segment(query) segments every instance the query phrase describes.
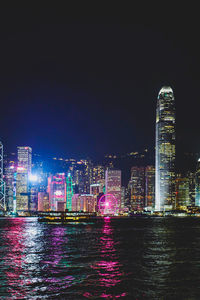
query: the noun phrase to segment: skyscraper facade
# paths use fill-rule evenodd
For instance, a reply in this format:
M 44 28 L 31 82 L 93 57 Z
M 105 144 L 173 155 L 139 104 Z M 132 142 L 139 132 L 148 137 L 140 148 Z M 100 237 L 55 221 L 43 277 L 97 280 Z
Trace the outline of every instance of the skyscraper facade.
M 150 210 L 154 210 L 155 204 L 155 166 L 147 166 L 145 169 L 145 205 L 146 209 Z
M 0 210 L 4 210 L 6 209 L 5 200 L 5 183 L 3 179 L 3 145 L 0 140 Z
M 66 207 L 66 178 L 64 173 L 58 173 L 54 175 L 51 175 L 48 179 L 48 190 L 49 196 L 50 210 L 53 211 L 64 211 Z
M 49 201 L 49 194 L 45 192 L 39 192 L 38 195 L 38 211 L 48 211 L 50 210 Z
M 185 177 L 177 176 L 176 181 L 175 179 L 176 184 L 176 188 L 175 186 L 176 192 L 176 204 L 175 208 L 180 210 L 183 209 L 187 209 L 187 206 L 191 205 L 190 200 L 189 189 L 190 187 L 189 182 L 189 178 Z
M 198 159 L 197 167 L 196 169 L 195 184 L 195 206 L 200 206 L 200 159 Z
M 99 165 L 95 166 L 94 166 L 92 170 L 92 184 L 94 184 L 98 183 L 99 180 L 104 179 L 105 179 L 105 171 L 103 166 Z
M 5 192 L 6 208 L 9 211 L 13 211 L 14 209 L 13 204 L 14 206 L 14 177 L 16 170 L 15 162 L 10 160 L 5 168 L 5 178 L 6 188 Z
M 29 147 L 18 147 L 18 159 L 17 172 L 16 193 L 16 199 L 17 211 L 27 211 L 29 208 L 29 184 L 28 180 L 30 173 L 31 175 L 32 159 L 32 149 Z
M 109 169 L 107 169 L 105 175 L 105 184 L 106 194 L 112 194 L 115 198 L 117 202 L 118 211 L 118 213 L 121 207 L 121 170 Z
M 129 183 L 131 198 L 131 210 L 136 211 L 142 211 L 144 207 L 145 193 L 145 168 L 143 167 L 139 167 L 135 166 L 131 168 L 131 179 Z
M 72 204 L 73 190 L 72 177 L 70 173 L 67 174 L 66 182 L 66 186 L 67 190 L 66 195 L 66 210 L 67 208 L 70 212 L 72 209 Z
M 173 91 L 170 87 L 164 86 L 160 91 L 158 95 L 157 103 L 156 116 L 156 153 L 155 157 L 156 165 L 156 188 L 155 211 L 163 211 L 172 209 L 175 205 L 175 103 Z

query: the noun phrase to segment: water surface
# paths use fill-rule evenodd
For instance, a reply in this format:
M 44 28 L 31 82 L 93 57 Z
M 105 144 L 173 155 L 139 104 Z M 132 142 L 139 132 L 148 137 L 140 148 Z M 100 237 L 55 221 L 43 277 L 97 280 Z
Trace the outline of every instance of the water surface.
M 37 218 L 0 218 L 0 299 L 120 299 L 200 299 L 200 219 L 184 218 L 143 218 L 120 220 L 105 219 L 95 224 L 76 224 L 66 225 L 38 223 Z

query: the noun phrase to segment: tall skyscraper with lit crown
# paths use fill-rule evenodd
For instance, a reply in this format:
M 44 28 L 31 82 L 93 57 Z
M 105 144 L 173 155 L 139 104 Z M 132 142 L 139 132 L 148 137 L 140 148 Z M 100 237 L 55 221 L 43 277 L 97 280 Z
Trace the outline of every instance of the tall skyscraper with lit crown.
M 157 103 L 156 116 L 156 155 L 155 159 L 156 163 L 156 188 L 155 211 L 162 211 L 169 210 L 173 208 L 175 204 L 175 103 L 173 91 L 171 87 L 165 86 L 161 88 L 161 89 L 158 95 Z

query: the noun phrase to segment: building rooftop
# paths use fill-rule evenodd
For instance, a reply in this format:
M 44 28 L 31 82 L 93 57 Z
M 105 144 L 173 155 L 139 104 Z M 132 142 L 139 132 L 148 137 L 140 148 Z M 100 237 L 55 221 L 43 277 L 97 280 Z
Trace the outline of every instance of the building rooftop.
M 164 93 L 171 93 L 169 92 L 173 93 L 173 91 L 171 87 L 169 86 L 163 86 L 160 91 L 159 94 Z

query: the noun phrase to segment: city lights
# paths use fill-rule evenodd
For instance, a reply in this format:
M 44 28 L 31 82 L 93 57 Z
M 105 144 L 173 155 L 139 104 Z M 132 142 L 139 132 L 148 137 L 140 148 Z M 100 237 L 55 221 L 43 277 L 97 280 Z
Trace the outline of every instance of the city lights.
M 173 90 L 169 87 L 162 87 L 158 95 L 156 113 L 156 130 L 155 165 L 143 163 L 149 159 L 151 152 L 145 147 L 143 151 L 129 151 L 124 155 L 106 154 L 101 163 L 95 164 L 91 159 L 78 159 L 62 157 L 57 158 L 52 156 L 51 160 L 55 164 L 47 171 L 44 167 L 40 155 L 36 154 L 33 159 L 31 147 L 25 147 L 21 146 L 17 147 L 17 160 L 9 160 L 5 168 L 5 173 L 1 175 L 1 204 L 5 199 L 5 206 L 8 211 L 14 211 L 22 215 L 27 212 L 38 211 L 55 212 L 66 211 L 71 213 L 75 212 L 94 213 L 98 216 L 109 216 L 116 217 L 129 216 L 133 214 L 158 214 L 163 216 L 169 212 L 173 214 L 175 210 L 199 213 L 193 206 L 200 207 L 200 166 L 198 158 L 197 168 L 195 172 L 191 172 L 184 176 L 180 174 L 175 174 L 175 110 Z M 114 168 L 116 160 L 120 160 L 124 163 L 128 159 L 133 163 L 128 166 L 129 178 L 126 183 L 122 186 L 122 170 Z M 143 160 L 142 165 L 137 165 L 138 158 Z M 2 154 L 1 156 L 1 166 L 3 163 Z M 60 169 L 60 173 L 56 172 Z M 2 203 L 0 207 L 4 207 Z
M 37 182 L 38 180 L 38 176 L 35 174 L 30 174 L 29 177 L 29 181 L 33 182 Z
M 53 193 L 57 196 L 62 196 L 62 191 L 58 190 Z

